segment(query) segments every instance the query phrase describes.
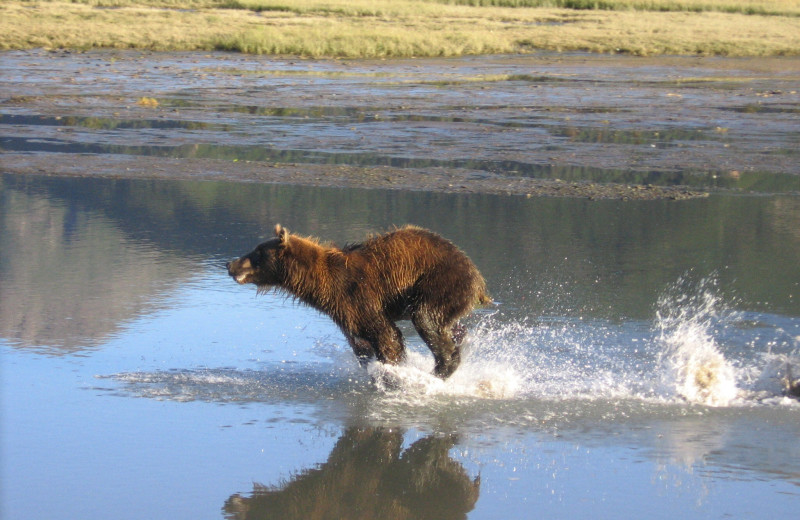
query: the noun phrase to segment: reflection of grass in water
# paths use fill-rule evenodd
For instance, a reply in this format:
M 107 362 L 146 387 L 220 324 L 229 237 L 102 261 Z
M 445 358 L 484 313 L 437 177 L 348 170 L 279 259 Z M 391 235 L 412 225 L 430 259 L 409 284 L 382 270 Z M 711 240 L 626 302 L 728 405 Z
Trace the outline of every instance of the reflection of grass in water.
M 663 144 L 683 141 L 716 140 L 716 138 L 701 130 L 685 130 L 681 129 L 665 130 L 619 130 L 615 129 L 571 126 L 560 128 L 555 127 L 547 129 L 551 135 L 568 138 L 570 141 L 590 143 L 605 143 L 639 145 L 648 144 Z
M 333 153 L 305 150 L 280 150 L 262 146 L 205 144 L 176 145 L 143 145 L 131 146 L 115 144 L 87 144 L 63 142 L 45 143 L 40 151 L 83 154 L 135 155 L 152 157 L 206 159 L 269 163 L 277 167 L 285 165 L 311 164 L 346 167 L 367 176 L 373 167 L 386 167 L 393 169 L 419 169 L 442 168 L 480 172 L 512 178 L 555 179 L 565 182 L 586 182 L 663 186 L 713 187 L 768 193 L 798 192 L 798 179 L 796 175 L 767 172 L 730 172 L 683 170 L 675 172 L 659 171 L 619 170 L 567 165 L 549 165 L 511 161 L 408 158 L 372 153 Z M 14 150 L 13 139 L 6 142 L 6 150 Z M 24 149 L 31 151 L 30 144 L 26 144 Z M 620 136 L 624 140 L 631 136 Z
M 513 53 L 543 49 L 650 54 L 769 55 L 800 53 L 800 5 L 797 1 L 737 0 L 427 0 L 283 0 L 277 4 L 267 0 L 81 0 L 71 3 L 60 1 L 34 3 L 12 0 L 0 4 L 0 30 L 4 36 L 0 48 L 62 47 L 73 48 L 138 48 L 158 50 L 229 50 L 253 53 L 337 57 L 451 56 L 468 54 Z
M 544 83 L 567 82 L 571 80 L 565 75 L 540 75 L 518 74 L 479 74 L 471 76 L 465 75 L 461 75 L 448 79 L 444 79 L 429 81 L 414 81 L 415 84 L 430 85 L 445 87 L 449 86 L 476 83 L 482 83 L 503 82 L 508 81 L 515 82 Z
M 41 126 L 77 127 L 95 130 L 141 129 L 172 129 L 201 130 L 213 127 L 225 129 L 225 125 L 217 125 L 196 121 L 187 121 L 168 119 L 126 119 L 103 117 L 55 116 L 35 116 L 0 114 L 0 124 Z
M 290 70 L 263 69 L 259 70 L 233 69 L 226 69 L 222 70 L 214 69 L 206 69 L 215 74 L 227 74 L 233 76 L 279 77 L 309 77 L 332 78 L 338 78 L 367 77 L 371 78 L 392 77 L 397 75 L 383 72 L 350 72 L 331 70 L 300 70 L 296 69 Z

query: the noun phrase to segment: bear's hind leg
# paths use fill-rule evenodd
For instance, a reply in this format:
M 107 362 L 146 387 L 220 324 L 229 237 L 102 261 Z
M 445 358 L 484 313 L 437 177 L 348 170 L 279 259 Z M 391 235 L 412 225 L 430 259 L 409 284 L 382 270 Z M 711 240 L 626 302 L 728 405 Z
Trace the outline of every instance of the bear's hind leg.
M 458 367 L 461 360 L 460 345 L 465 333 L 464 329 L 458 324 L 452 327 L 439 325 L 428 313 L 418 312 L 412 316 L 412 321 L 417 331 L 433 353 L 435 361 L 434 374 L 443 379 L 447 379 Z
M 461 346 L 467 334 L 467 330 L 465 326 L 463 326 L 460 322 L 456 322 L 451 329 L 453 339 L 456 345 L 459 347 Z

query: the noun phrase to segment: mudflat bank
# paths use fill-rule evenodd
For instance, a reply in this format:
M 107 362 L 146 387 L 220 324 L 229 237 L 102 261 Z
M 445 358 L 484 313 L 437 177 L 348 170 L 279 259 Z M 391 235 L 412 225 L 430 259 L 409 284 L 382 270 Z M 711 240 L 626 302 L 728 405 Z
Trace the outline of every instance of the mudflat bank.
M 796 118 L 800 108 L 800 58 L 735 58 L 643 57 L 545 53 L 522 56 L 494 56 L 414 60 L 308 60 L 223 53 L 147 53 L 128 51 L 57 52 L 13 51 L 0 54 L 0 168 L 3 172 L 150 178 L 198 178 L 327 186 L 621 199 L 691 198 L 717 191 L 772 193 L 800 193 Z

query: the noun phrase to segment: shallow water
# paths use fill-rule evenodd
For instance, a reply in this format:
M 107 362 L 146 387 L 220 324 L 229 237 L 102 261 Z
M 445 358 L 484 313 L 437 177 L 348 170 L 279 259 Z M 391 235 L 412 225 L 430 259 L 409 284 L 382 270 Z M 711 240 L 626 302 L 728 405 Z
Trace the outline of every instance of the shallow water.
M 0 189 L 0 351 L 2 355 L 2 518 L 9 518 L 327 518 L 517 518 L 537 515 L 561 518 L 741 518 L 787 516 L 800 504 L 800 403 L 781 395 L 787 371 L 800 375 L 800 203 L 796 196 L 713 196 L 702 200 L 632 202 L 523 198 L 207 182 L 97 179 L 2 175 Z M 468 318 L 471 334 L 463 365 L 446 383 L 429 375 L 433 360 L 409 327 L 404 327 L 411 354 L 403 366 L 359 368 L 344 339 L 328 319 L 277 294 L 260 295 L 229 280 L 221 265 L 267 236 L 277 221 L 294 231 L 346 243 L 406 221 L 431 228 L 458 243 L 480 267 L 498 304 Z

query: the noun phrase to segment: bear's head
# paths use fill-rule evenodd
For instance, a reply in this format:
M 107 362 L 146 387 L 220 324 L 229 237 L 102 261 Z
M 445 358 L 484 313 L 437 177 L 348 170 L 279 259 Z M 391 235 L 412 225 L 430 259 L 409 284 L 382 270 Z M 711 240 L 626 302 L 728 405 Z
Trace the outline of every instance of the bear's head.
M 275 226 L 275 237 L 260 244 L 251 252 L 226 264 L 229 275 L 240 284 L 252 283 L 261 288 L 267 288 L 281 283 L 286 275 L 281 254 L 285 248 L 289 237 L 289 232 L 279 224 Z

